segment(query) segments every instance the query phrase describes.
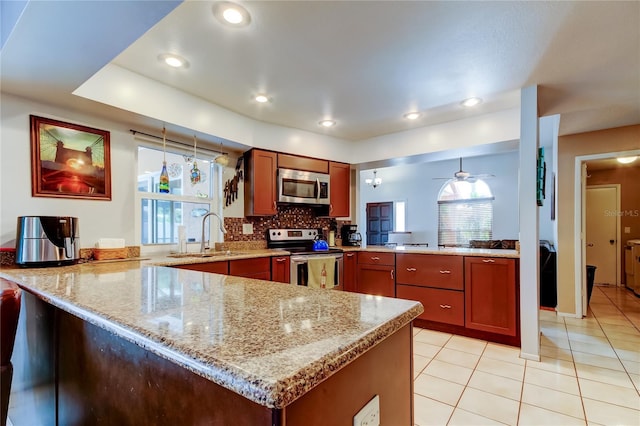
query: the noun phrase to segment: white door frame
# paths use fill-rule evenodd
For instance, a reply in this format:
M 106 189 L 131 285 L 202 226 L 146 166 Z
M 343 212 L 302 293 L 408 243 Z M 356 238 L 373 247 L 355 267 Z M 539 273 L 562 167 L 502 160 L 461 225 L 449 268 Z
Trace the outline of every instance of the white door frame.
M 621 282 L 621 267 L 622 263 L 621 258 L 621 248 L 620 244 L 621 238 L 621 215 L 618 213 L 621 212 L 621 184 L 602 184 L 600 185 L 587 185 L 586 189 L 608 188 L 612 188 L 616 189 L 616 203 L 615 212 L 611 212 L 616 214 L 616 244 L 615 242 L 616 250 L 616 280 L 615 285 L 619 286 Z M 586 248 L 585 251 L 585 263 L 582 267 L 586 267 Z M 586 223 L 585 225 L 585 232 L 586 230 Z
M 574 172 L 574 272 L 575 279 L 574 283 L 575 295 L 575 310 L 577 318 L 587 314 L 586 275 L 585 267 L 586 261 L 586 242 L 584 238 L 585 232 L 585 199 L 584 192 L 586 189 L 586 173 L 583 178 L 584 161 L 612 158 L 620 156 L 632 156 L 636 155 L 640 156 L 640 150 L 631 150 L 622 152 L 612 152 L 578 156 L 575 157 Z

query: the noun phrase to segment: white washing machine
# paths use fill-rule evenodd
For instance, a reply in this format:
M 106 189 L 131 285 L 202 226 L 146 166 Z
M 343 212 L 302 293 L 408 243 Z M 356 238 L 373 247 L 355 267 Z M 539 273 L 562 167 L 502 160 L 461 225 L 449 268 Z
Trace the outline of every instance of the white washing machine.
M 627 247 L 625 251 L 625 262 L 630 257 L 632 267 L 630 269 L 628 264 L 624 267 L 627 274 L 627 287 L 633 290 L 636 296 L 640 297 L 640 239 L 627 240 Z M 630 272 L 633 276 L 628 276 Z

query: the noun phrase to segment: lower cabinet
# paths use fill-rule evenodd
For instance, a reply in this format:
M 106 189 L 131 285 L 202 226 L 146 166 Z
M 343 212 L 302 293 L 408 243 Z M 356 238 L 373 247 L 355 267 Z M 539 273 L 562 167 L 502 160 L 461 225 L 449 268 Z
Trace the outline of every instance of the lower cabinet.
M 358 266 L 357 263 L 357 252 L 345 252 L 343 256 L 343 291 L 357 292 L 357 284 L 356 286 Z
M 425 320 L 461 326 L 465 326 L 464 305 L 464 292 L 455 290 L 446 290 L 400 284 L 396 286 L 396 297 L 404 299 L 415 300 L 421 302 L 424 307 L 424 312 L 417 318 Z
M 395 253 L 371 252 L 358 252 L 358 263 L 356 285 L 356 291 L 360 293 L 391 297 L 395 297 Z
M 285 283 L 290 283 L 290 256 L 279 256 L 271 258 L 271 280 L 273 281 Z
M 472 329 L 511 336 L 516 336 L 518 332 L 518 288 L 516 278 L 516 263 L 515 259 L 474 257 L 465 257 L 465 327 Z
M 215 262 L 202 263 L 190 264 L 172 266 L 179 269 L 184 269 L 198 271 L 213 273 L 228 275 L 229 273 L 229 261 L 217 261 Z
M 229 261 L 229 275 L 233 276 L 266 280 L 271 280 L 271 263 L 269 257 L 263 257 L 261 258 L 241 259 Z

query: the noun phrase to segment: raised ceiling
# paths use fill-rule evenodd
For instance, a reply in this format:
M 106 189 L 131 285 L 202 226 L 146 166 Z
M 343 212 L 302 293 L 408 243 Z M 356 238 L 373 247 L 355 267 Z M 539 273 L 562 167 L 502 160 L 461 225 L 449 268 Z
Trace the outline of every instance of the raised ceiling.
M 28 2 L 2 49 L 2 91 L 44 102 L 79 108 L 126 121 L 156 123 L 155 118 L 136 114 L 135 108 L 114 108 L 70 94 L 105 65 L 112 64 L 196 96 L 212 104 L 264 122 L 326 134 L 351 142 L 419 127 L 519 106 L 519 88 L 540 85 L 540 115 L 561 114 L 560 135 L 640 123 L 640 2 L 517 2 L 381 1 L 242 1 L 252 17 L 250 26 L 243 28 L 227 28 L 214 18 L 210 1 L 37 2 Z M 169 69 L 156 59 L 166 52 L 179 53 L 191 63 L 187 69 Z M 471 96 L 479 96 L 485 101 L 474 109 L 463 109 L 458 102 Z M 251 99 L 258 92 L 268 93 L 271 101 L 260 105 Z M 330 117 L 337 121 L 335 128 L 322 129 L 317 122 Z M 410 122 L 403 118 L 404 112 L 419 110 L 423 117 Z

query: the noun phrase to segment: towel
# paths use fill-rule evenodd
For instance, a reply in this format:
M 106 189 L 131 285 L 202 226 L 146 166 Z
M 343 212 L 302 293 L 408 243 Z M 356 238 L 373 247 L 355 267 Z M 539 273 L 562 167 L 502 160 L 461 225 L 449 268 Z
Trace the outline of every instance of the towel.
M 308 287 L 313 288 L 333 288 L 335 284 L 334 282 L 335 270 L 335 257 L 331 256 L 314 256 L 309 258 L 307 263 L 308 271 Z M 326 279 L 324 287 L 322 284 L 322 273 L 323 267 L 326 273 Z

